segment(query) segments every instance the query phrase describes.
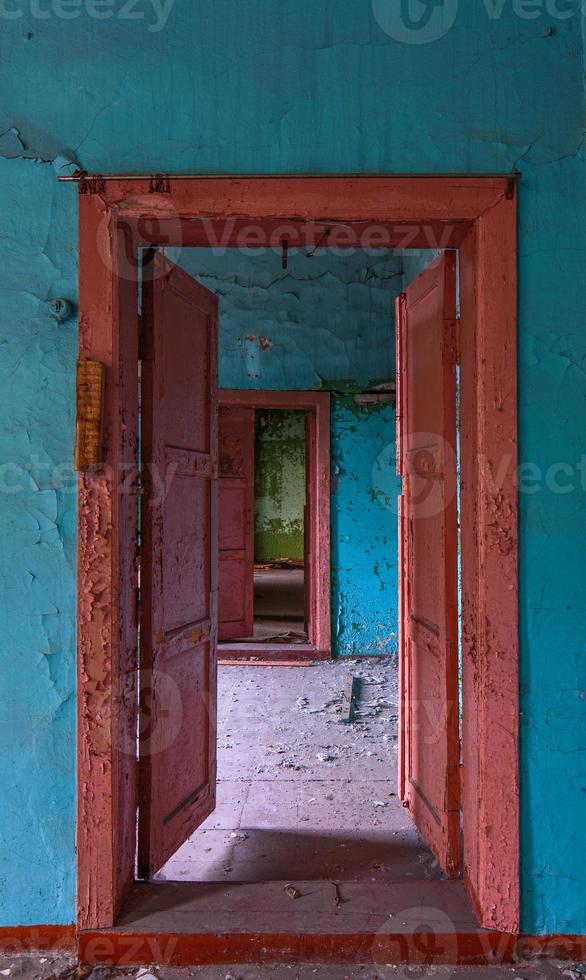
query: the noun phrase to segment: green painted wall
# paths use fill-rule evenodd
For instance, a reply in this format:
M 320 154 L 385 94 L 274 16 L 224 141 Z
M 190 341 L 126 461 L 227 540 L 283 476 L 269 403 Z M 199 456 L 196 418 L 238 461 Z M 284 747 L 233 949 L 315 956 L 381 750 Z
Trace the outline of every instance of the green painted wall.
M 259 410 L 256 415 L 255 462 L 255 558 L 262 561 L 280 558 L 304 558 L 305 454 L 305 411 Z

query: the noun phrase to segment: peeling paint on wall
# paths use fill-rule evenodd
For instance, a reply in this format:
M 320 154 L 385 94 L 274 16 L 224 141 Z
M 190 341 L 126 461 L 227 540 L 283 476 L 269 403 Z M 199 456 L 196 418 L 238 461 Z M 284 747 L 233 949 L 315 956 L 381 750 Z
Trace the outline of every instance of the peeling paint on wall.
M 333 575 L 332 618 L 335 649 L 338 655 L 369 655 L 396 654 L 398 647 L 398 623 L 397 498 L 402 484 L 395 471 L 395 415 L 390 405 L 356 405 L 351 398 L 333 397 L 332 404 L 332 554 Z
M 281 558 L 304 559 L 304 513 L 306 489 L 305 428 L 305 412 L 278 410 L 257 410 L 256 415 L 255 463 L 255 560 L 266 561 Z
M 394 339 L 392 322 L 394 298 L 400 290 L 402 282 L 402 259 L 389 252 L 368 254 L 364 251 L 330 250 L 322 249 L 312 258 L 308 258 L 305 250 L 290 250 L 287 271 L 282 270 L 280 252 L 269 250 L 245 253 L 229 250 L 223 255 L 215 255 L 208 249 L 183 249 L 179 261 L 183 269 L 218 294 L 220 305 L 219 367 L 221 388 L 307 390 L 323 388 L 325 379 L 352 378 L 354 386 L 366 386 L 375 378 L 394 377 L 392 364 Z
M 70 463 L 73 443 L 74 325 L 57 329 L 44 310 L 51 293 L 75 297 L 76 204 L 74 187 L 56 188 L 53 166 L 34 161 L 77 160 L 87 171 L 256 173 L 505 172 L 519 166 L 520 376 L 520 462 L 539 478 L 520 497 L 521 748 L 523 928 L 529 932 L 582 933 L 586 890 L 584 726 L 584 654 L 586 509 L 580 471 L 584 440 L 584 359 L 583 230 L 586 223 L 584 193 L 584 23 L 575 4 L 567 4 L 569 16 L 556 17 L 551 4 L 536 5 L 529 20 L 518 16 L 509 2 L 492 18 L 485 3 L 460 3 L 453 27 L 435 44 L 399 43 L 375 19 L 371 0 L 248 0 L 245 17 L 240 0 L 176 0 L 164 30 L 154 34 L 142 20 L 95 20 L 82 5 L 79 19 L 35 18 L 23 3 L 23 17 L 2 21 L 0 140 L 2 229 L 0 373 L 1 463 L 22 474 L 33 456 L 43 464 Z M 1 498 L 3 703 L 0 924 L 74 920 L 74 604 L 75 494 L 30 486 Z M 243 387 L 313 387 L 320 384 L 291 319 L 272 337 L 268 321 L 258 333 L 286 350 L 286 366 L 278 373 L 257 342 L 249 376 L 245 362 L 222 384 Z M 356 349 L 349 330 L 315 327 L 311 345 L 324 361 L 330 349 L 336 365 L 324 377 L 351 378 Z M 380 375 L 381 345 L 365 352 L 365 382 Z M 552 466 L 572 467 L 571 492 L 558 492 Z M 234 318 L 230 346 L 251 332 Z M 9 882 L 29 880 L 34 868 L 36 889 L 6 887 Z M 50 617 L 50 640 L 42 620 Z
M 0 924 L 68 923 L 72 918 L 74 893 L 75 653 L 75 592 L 76 478 L 72 471 L 74 388 L 77 335 L 75 320 L 59 326 L 50 314 L 48 301 L 55 296 L 75 296 L 76 208 L 69 191 L 56 183 L 52 167 L 28 160 L 0 161 L 0 184 L 10 192 L 3 209 L 3 257 L 0 266 L 0 584 L 1 605 L 0 694 L 0 836 L 2 859 L 0 865 Z

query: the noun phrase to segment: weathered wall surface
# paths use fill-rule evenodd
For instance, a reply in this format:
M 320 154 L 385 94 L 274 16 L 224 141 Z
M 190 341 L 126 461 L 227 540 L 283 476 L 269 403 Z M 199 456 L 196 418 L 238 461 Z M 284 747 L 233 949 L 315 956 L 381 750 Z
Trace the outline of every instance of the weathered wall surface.
M 370 654 L 396 654 L 398 635 L 397 498 L 400 491 L 400 480 L 395 474 L 394 411 L 390 405 L 356 405 L 351 397 L 334 396 L 332 403 L 332 563 L 335 570 L 332 580 L 332 630 L 334 646 L 338 655 Z
M 173 257 L 188 273 L 219 295 L 221 317 L 219 344 L 220 386 L 226 388 L 300 390 L 342 387 L 349 383 L 357 388 L 394 377 L 394 348 L 393 303 L 402 286 L 402 259 L 387 251 L 368 255 L 365 250 L 320 250 L 310 259 L 306 249 L 290 251 L 287 271 L 282 269 L 281 250 L 250 250 L 246 253 L 224 250 L 224 254 L 214 254 L 208 249 L 184 249 Z
M 305 412 L 261 410 L 256 412 L 255 465 L 255 559 L 261 561 L 281 558 L 304 559 L 304 512 L 306 492 L 305 431 Z
M 9 208 L 4 203 L 2 220 L 3 256 L 0 265 L 0 597 L 1 620 L 0 669 L 0 923 L 66 923 L 72 920 L 74 878 L 75 720 L 75 619 L 76 481 L 71 473 L 74 411 L 74 369 L 77 346 L 75 321 L 58 326 L 48 311 L 48 297 L 76 294 L 76 206 L 68 190 L 58 185 L 49 165 L 5 160 L 0 165 L 0 186 L 9 190 Z
M 91 17 L 98 5 L 13 2 L 2 16 L 0 154 L 7 159 L 1 164 L 2 276 L 2 464 L 23 465 L 32 456 L 71 463 L 74 357 L 74 328 L 55 331 L 46 317 L 43 300 L 57 289 L 75 295 L 75 189 L 57 189 L 49 162 L 59 154 L 74 156 L 89 171 L 306 172 L 494 172 L 520 168 L 520 457 L 531 486 L 521 491 L 521 635 L 523 927 L 538 932 L 583 932 L 586 889 L 584 730 L 586 584 L 583 569 L 586 517 L 581 469 L 584 440 L 584 297 L 583 23 L 577 2 L 514 5 L 477 0 L 430 9 L 436 40 L 430 41 L 392 19 L 398 5 L 381 0 L 289 0 L 174 0 L 164 24 L 152 0 L 140 0 L 125 18 L 121 1 Z M 74 918 L 74 672 L 74 497 L 33 479 L 16 495 L 2 494 L 2 631 L 4 736 L 2 746 L 1 923 L 60 922 Z M 302 385 L 312 387 L 315 377 L 306 368 Z

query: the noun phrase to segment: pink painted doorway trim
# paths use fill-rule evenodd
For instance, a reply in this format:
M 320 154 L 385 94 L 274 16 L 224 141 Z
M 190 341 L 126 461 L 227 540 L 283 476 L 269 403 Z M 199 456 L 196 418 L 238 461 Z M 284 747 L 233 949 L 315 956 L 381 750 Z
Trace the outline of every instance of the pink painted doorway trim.
M 307 456 L 309 511 L 309 553 L 310 606 L 308 621 L 308 644 L 291 645 L 285 650 L 283 645 L 220 643 L 220 654 L 225 657 L 230 654 L 240 657 L 248 656 L 274 658 L 275 654 L 291 656 L 306 656 L 312 659 L 323 659 L 331 656 L 330 564 L 330 396 L 328 392 L 219 389 L 219 406 L 267 409 L 287 409 L 304 410 L 308 412 L 309 428 L 306 448 Z
M 132 477 L 138 431 L 136 369 L 138 354 L 137 253 L 140 246 L 159 244 L 187 246 L 220 240 L 225 247 L 237 247 L 241 228 L 252 220 L 261 231 L 291 223 L 291 240 L 309 224 L 319 237 L 330 222 L 384 228 L 384 247 L 421 247 L 431 232 L 460 251 L 462 322 L 460 336 L 462 420 L 463 632 L 463 771 L 464 877 L 482 925 L 510 933 L 518 932 L 519 920 L 518 651 L 517 497 L 516 493 L 517 411 L 516 325 L 517 321 L 516 223 L 515 182 L 508 175 L 484 177 L 343 177 L 205 177 L 171 181 L 163 193 L 147 178 L 84 179 L 79 200 L 80 358 L 97 359 L 106 366 L 105 461 L 102 470 L 80 477 L 78 577 L 78 924 L 81 930 L 111 928 L 134 880 L 136 805 L 135 758 L 129 749 L 136 729 L 136 494 Z

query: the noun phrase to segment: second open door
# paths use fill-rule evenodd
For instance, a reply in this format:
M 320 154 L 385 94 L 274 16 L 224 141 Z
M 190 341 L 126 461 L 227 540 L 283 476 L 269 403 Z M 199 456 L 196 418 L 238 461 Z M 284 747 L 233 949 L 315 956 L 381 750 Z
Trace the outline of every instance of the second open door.
M 458 658 L 458 569 L 456 370 L 456 260 L 453 252 L 442 255 L 413 282 L 397 301 L 397 357 L 398 369 L 397 440 L 398 468 L 404 484 L 399 502 L 400 734 L 399 782 L 401 798 L 447 876 L 460 874 L 460 804 Z

